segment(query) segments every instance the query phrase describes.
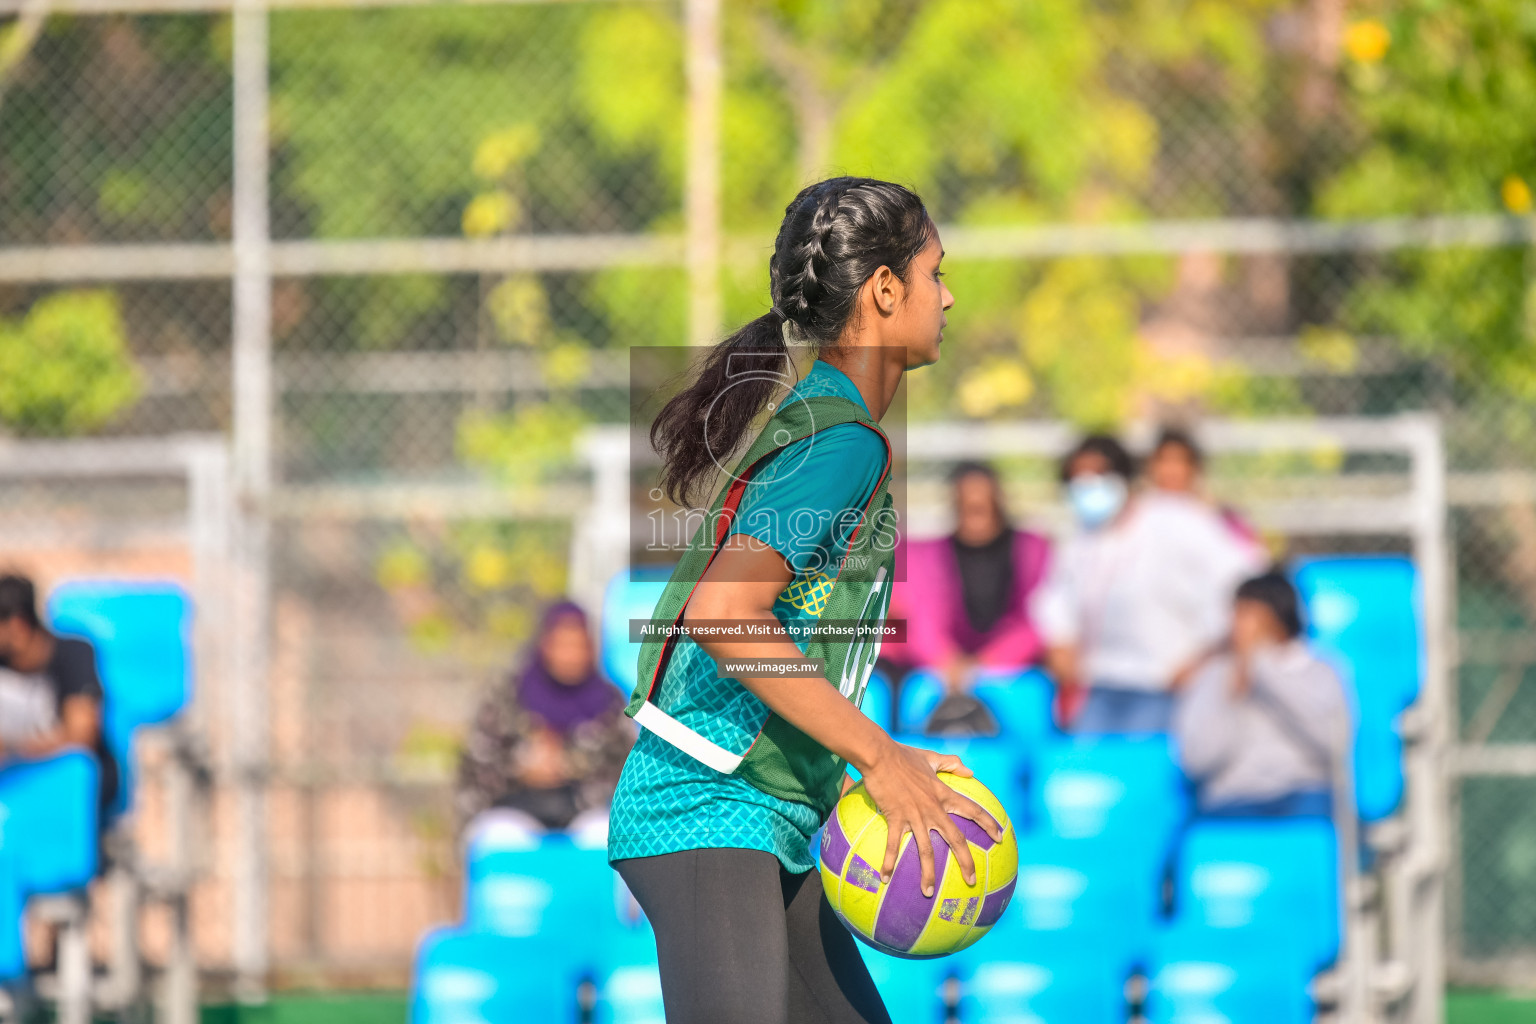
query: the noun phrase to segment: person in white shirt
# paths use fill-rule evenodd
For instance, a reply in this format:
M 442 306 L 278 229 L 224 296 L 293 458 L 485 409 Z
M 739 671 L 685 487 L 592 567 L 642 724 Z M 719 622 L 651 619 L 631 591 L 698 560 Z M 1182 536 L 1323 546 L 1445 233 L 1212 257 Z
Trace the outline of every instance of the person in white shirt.
M 1237 590 L 1229 651 L 1211 659 L 1197 671 L 1175 715 L 1174 733 L 1185 773 L 1198 783 L 1198 807 L 1206 816 L 1331 816 L 1335 773 L 1350 745 L 1350 712 L 1342 683 L 1334 670 L 1314 655 L 1304 643 L 1297 593 L 1282 573 L 1271 572 L 1244 582 Z
M 1034 604 L 1034 614 L 1047 646 L 1047 664 L 1058 684 L 1069 689 L 1087 687 L 1086 697 L 1070 725 L 1077 732 L 1127 734 L 1166 732 L 1171 724 L 1174 697 L 1201 662 L 1225 640 L 1230 622 L 1231 595 L 1239 582 L 1261 569 L 1266 560 L 1258 545 L 1231 530 L 1216 509 L 1195 494 L 1150 490 L 1132 494 L 1133 460 L 1114 437 L 1095 435 L 1086 438 L 1063 459 L 1061 477 L 1079 529 L 1062 544 Z

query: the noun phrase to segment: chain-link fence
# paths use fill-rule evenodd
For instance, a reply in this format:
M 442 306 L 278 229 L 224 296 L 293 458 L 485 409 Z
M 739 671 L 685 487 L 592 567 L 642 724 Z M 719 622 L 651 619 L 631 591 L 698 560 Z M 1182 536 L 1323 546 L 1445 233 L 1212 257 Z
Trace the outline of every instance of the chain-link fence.
M 1255 0 L 1231 4 L 1044 4 L 887 0 L 805 5 L 755 0 L 240 8 L 132 0 L 0 0 L 0 269 L 0 420 L 12 436 L 231 434 L 247 522 L 242 556 L 257 563 L 256 664 L 268 727 L 218 784 L 214 876 L 271 898 L 211 889 L 197 911 L 206 965 L 283 978 L 401 983 L 414 938 L 458 904 L 449 788 L 459 740 L 480 691 L 505 671 L 541 604 L 567 590 L 573 523 L 592 495 L 573 441 L 586 426 L 626 421 L 629 348 L 693 342 L 766 308 L 766 258 L 782 206 L 803 182 L 831 171 L 867 172 L 916 184 L 943 230 L 955 307 L 941 364 L 910 379 L 912 420 L 1255 418 L 1438 413 L 1446 428 L 1456 624 L 1455 821 L 1449 945 L 1455 977 L 1528 980 L 1536 955 L 1536 698 L 1525 684 L 1536 662 L 1536 434 L 1529 411 L 1536 298 L 1529 228 L 1531 127 L 1510 113 L 1536 73 L 1517 5 Z M 1305 473 L 1254 460 L 1214 468 L 1235 501 L 1345 494 L 1402 467 L 1312 454 Z M 46 549 L 72 565 L 117 513 L 76 500 L 4 496 L 61 537 Z M 258 813 L 270 856 L 238 866 L 236 816 Z M 1050 484 L 1041 467 L 1004 464 L 1029 507 L 1045 508 Z M 237 788 L 255 783 L 267 800 L 239 805 Z

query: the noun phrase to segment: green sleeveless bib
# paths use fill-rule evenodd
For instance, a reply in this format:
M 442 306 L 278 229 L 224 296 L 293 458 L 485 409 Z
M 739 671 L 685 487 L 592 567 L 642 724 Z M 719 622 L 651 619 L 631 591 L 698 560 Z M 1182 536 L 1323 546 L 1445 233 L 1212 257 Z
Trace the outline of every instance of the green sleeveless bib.
M 770 420 L 735 467 L 730 484 L 722 489 L 671 577 L 651 618 L 659 623 L 680 624 L 690 596 L 728 535 L 750 478 L 776 451 L 832 426 L 855 422 L 875 432 L 885 444 L 886 459 L 883 471 L 858 520 L 844 556 L 831 579 L 820 618 L 830 620 L 855 620 L 873 625 L 883 624 L 891 592 L 896 526 L 889 486 L 893 458 L 889 438 L 859 404 L 839 396 L 815 396 L 787 403 Z M 746 749 L 730 749 L 733 741 L 717 735 L 725 745 L 705 736 L 708 722 L 680 722 L 653 703 L 678 638 L 671 636 L 642 643 L 638 679 L 625 713 L 669 743 L 724 774 L 737 774 L 766 794 L 815 807 L 824 818 L 838 799 L 845 762 L 776 714 L 768 712 Z M 823 659 L 826 677 L 849 699 L 859 704 L 880 648 L 879 637 L 844 638 L 816 635 L 801 645 L 807 657 Z M 722 714 L 729 699 L 721 697 Z

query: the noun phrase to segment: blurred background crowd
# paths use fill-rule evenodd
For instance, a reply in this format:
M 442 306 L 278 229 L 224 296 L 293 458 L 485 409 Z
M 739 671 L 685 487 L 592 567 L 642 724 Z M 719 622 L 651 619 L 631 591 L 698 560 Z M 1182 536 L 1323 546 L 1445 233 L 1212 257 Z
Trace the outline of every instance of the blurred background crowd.
M 123 933 L 102 886 L 90 902 L 90 958 L 192 966 L 207 1000 L 324 989 L 403 992 L 422 932 L 461 914 L 463 822 L 497 803 L 544 826 L 589 822 L 618 763 L 618 723 L 600 664 L 603 590 L 619 572 L 645 469 L 628 462 L 632 353 L 707 342 L 766 306 L 765 260 L 783 205 L 801 183 L 829 172 L 869 173 L 914 185 L 941 226 L 955 296 L 943 361 L 907 384 L 908 642 L 885 653 L 893 708 L 914 671 L 932 668 L 947 694 L 918 724 L 938 732 L 987 729 L 968 688 L 993 666 L 1041 664 L 1055 677 L 1054 719 L 1070 731 L 1174 731 L 1204 807 L 1260 804 L 1315 814 L 1340 681 L 1291 638 L 1295 597 L 1265 570 L 1302 555 L 1409 554 L 1421 574 L 1433 804 L 1442 809 L 1443 953 L 1453 985 L 1536 985 L 1536 705 L 1530 625 L 1536 614 L 1536 288 L 1531 256 L 1536 143 L 1536 19 L 1527 0 L 1141 0 L 1119 3 L 940 0 L 592 0 L 588 2 L 232 4 L 216 0 L 0 0 L 0 567 L 35 582 L 38 625 L 95 639 L 105 700 L 36 636 L 22 598 L 0 600 L 0 656 L 28 682 L 0 678 L 0 743 L 117 744 L 118 795 L 100 819 L 129 838 L 140 872 L 106 844 L 96 868 L 134 873 L 144 906 Z M 172 695 L 116 713 L 107 597 L 91 581 L 150 586 L 185 646 Z M 71 909 L 33 912 L 27 954 L 35 965 L 72 964 Z

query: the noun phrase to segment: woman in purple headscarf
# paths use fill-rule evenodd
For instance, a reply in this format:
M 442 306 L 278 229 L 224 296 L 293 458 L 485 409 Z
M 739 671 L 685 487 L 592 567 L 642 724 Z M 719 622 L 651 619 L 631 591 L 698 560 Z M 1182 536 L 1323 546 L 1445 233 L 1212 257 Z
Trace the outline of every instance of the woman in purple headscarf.
M 459 765 L 458 808 L 466 821 L 491 808 L 507 808 L 533 818 L 545 828 L 564 829 L 583 813 L 605 810 L 634 736 L 633 726 L 623 714 L 624 696 L 598 670 L 586 614 L 573 602 L 559 602 L 546 610 L 524 666 L 488 695 L 476 713 Z

